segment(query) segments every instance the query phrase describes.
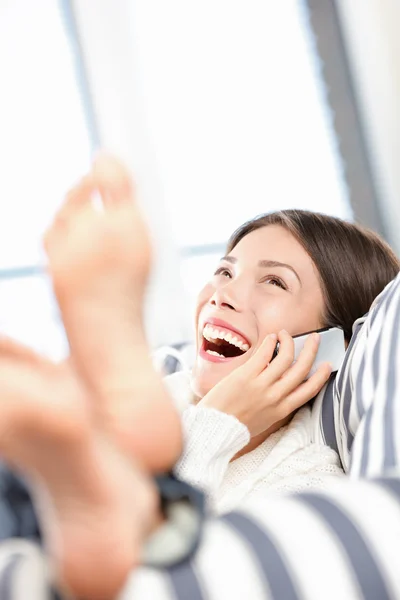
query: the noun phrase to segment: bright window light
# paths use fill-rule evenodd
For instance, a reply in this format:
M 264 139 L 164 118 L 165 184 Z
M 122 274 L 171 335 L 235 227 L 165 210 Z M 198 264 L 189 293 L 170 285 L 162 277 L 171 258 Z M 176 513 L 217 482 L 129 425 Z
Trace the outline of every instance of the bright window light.
M 321 76 L 321 69 L 303 2 L 296 0 L 265 1 L 205 0 L 198 2 L 183 0 L 136 0 L 132 5 L 132 28 L 143 103 L 147 111 L 147 121 L 175 241 L 179 247 L 204 256 L 203 262 L 198 258 L 184 258 L 183 272 L 186 286 L 192 297 L 201 286 L 211 259 L 198 246 L 223 244 L 238 225 L 258 214 L 278 209 L 295 207 L 324 212 L 350 219 L 352 214 L 329 109 Z

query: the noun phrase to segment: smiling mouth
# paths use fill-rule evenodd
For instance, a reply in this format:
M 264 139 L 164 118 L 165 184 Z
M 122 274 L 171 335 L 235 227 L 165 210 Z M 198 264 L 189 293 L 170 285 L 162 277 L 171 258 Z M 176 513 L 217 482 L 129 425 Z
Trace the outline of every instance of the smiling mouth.
M 219 327 L 214 327 L 209 324 L 206 324 L 203 330 L 203 349 L 208 355 L 224 358 L 233 358 L 241 356 L 249 350 L 250 344 L 239 336 L 234 333 Z

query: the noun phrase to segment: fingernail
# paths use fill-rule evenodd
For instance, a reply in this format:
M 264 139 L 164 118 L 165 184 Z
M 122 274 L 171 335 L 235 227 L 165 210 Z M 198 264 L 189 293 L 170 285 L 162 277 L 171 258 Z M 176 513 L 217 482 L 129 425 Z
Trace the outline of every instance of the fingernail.
M 317 342 L 319 342 L 320 336 L 318 333 L 313 333 L 312 335 L 312 339 Z
M 271 334 L 269 334 L 269 338 L 276 341 L 277 339 L 277 334 L 273 333 Z
M 288 333 L 287 330 L 283 329 L 281 330 L 280 330 L 279 334 L 287 334 Z

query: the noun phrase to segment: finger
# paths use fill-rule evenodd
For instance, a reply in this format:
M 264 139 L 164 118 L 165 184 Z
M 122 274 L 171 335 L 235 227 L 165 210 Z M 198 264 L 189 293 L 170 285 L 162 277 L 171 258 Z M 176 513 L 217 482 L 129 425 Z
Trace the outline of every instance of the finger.
M 252 376 L 256 376 L 260 374 L 269 364 L 271 360 L 276 346 L 277 340 L 277 334 L 269 334 L 262 342 L 260 346 L 253 355 L 243 366 L 246 372 L 246 375 Z
M 305 380 L 311 369 L 317 355 L 319 344 L 320 335 L 316 333 L 311 335 L 307 338 L 303 348 L 300 353 L 298 358 L 295 363 L 290 366 L 283 374 L 280 379 L 275 385 L 275 392 L 281 397 L 286 397 Z
M 132 178 L 130 173 L 126 166 L 120 160 L 108 153 L 100 152 L 96 157 L 93 163 L 92 170 L 92 174 L 103 200 L 105 206 L 115 205 L 119 205 L 134 201 L 134 187 Z
M 287 415 L 296 410 L 300 407 L 316 396 L 327 382 L 332 372 L 332 367 L 330 363 L 323 363 L 311 377 L 306 381 L 302 383 L 290 394 L 286 398 L 282 403 L 282 408 L 286 415 Z
M 294 342 L 292 336 L 285 330 L 283 330 L 278 333 L 279 349 L 278 355 L 268 366 L 263 375 L 266 380 L 266 383 L 270 384 L 280 379 L 293 363 L 294 359 Z

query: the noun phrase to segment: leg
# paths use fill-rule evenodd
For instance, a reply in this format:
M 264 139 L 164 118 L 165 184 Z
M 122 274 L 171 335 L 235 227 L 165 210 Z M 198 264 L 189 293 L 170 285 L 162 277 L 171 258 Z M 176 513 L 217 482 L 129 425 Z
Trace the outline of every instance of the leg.
M 151 255 L 148 233 L 135 201 L 133 185 L 125 168 L 115 159 L 102 155 L 95 163 L 92 171 L 68 196 L 65 204 L 46 237 L 45 243 L 49 258 L 50 273 L 68 337 L 75 366 L 92 396 L 96 398 L 95 409 L 103 426 L 123 444 L 125 449 L 154 471 L 160 471 L 170 468 L 179 456 L 181 448 L 180 421 L 160 379 L 154 370 L 145 337 L 142 314 L 143 300 Z M 101 195 L 104 210 L 96 210 L 92 200 L 95 192 Z
M 133 191 L 125 170 L 112 159 L 102 158 L 92 172 L 71 194 L 46 239 L 51 275 L 72 350 L 71 363 L 74 369 L 62 372 L 53 365 L 43 364 L 31 353 L 13 348 L 4 349 L 2 357 L 3 373 L 0 377 L 1 396 L 6 399 L 0 425 L 1 452 L 8 462 L 29 475 L 36 489 L 40 490 L 36 502 L 43 525 L 45 540 L 61 579 L 78 595 L 95 599 L 112 597 L 131 567 L 137 562 L 141 541 L 151 527 L 156 509 L 156 496 L 151 484 L 135 467 L 135 457 L 148 468 L 155 471 L 170 468 L 181 450 L 180 420 L 150 362 L 142 324 L 142 301 L 149 262 L 147 234 L 133 199 Z M 104 211 L 96 211 L 92 203 L 92 193 L 98 191 L 103 197 Z
M 3 459 L 26 475 L 31 483 L 47 550 L 52 559 L 58 580 L 79 597 L 108 600 L 121 587 L 129 570 L 139 562 L 142 541 L 152 527 L 157 508 L 156 494 L 151 484 L 126 457 L 117 451 L 91 424 L 90 414 L 78 382 L 58 367 L 8 340 L 0 340 L 0 392 L 2 400 L 2 409 L 0 417 L 0 451 Z

